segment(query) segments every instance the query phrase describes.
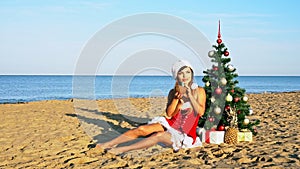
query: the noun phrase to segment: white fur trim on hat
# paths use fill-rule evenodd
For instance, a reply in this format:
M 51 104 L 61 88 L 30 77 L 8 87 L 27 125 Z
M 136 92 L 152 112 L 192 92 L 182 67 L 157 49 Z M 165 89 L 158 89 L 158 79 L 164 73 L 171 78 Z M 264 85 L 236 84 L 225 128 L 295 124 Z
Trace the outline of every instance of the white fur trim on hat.
M 171 72 L 172 70 L 172 75 L 175 80 L 177 77 L 178 72 L 182 67 L 187 66 L 191 68 L 193 71 L 193 67 L 192 66 L 188 61 L 184 60 L 179 60 L 173 64 L 172 68 Z

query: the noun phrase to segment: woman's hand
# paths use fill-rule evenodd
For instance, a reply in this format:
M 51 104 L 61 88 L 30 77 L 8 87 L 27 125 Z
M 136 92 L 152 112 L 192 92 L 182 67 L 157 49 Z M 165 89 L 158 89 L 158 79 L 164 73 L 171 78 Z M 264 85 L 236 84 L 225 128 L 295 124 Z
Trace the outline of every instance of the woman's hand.
M 204 114 L 206 101 L 206 97 L 205 90 L 203 88 L 199 87 L 193 91 L 189 88 L 189 89 L 187 94 L 194 110 L 201 116 Z
M 185 94 L 186 94 L 186 88 L 187 87 L 183 86 L 176 84 L 175 89 L 176 92 L 180 92 L 178 93 L 182 95 Z
M 181 99 L 182 98 L 182 94 L 179 93 L 181 92 L 176 92 L 175 95 L 175 97 L 173 98 L 177 99 Z
M 192 89 L 187 85 L 185 86 L 186 90 L 186 93 L 188 98 L 191 99 L 189 98 L 193 97 Z
M 166 112 L 167 117 L 171 117 L 178 113 L 180 111 L 182 103 L 183 103 L 182 96 L 183 98 L 183 95 L 176 91 L 172 90 L 169 93 L 168 98 L 168 102 Z
M 181 92 L 176 92 L 174 98 L 179 100 L 179 102 L 184 103 L 183 99 L 181 98 L 183 98 L 183 94 L 179 93 Z

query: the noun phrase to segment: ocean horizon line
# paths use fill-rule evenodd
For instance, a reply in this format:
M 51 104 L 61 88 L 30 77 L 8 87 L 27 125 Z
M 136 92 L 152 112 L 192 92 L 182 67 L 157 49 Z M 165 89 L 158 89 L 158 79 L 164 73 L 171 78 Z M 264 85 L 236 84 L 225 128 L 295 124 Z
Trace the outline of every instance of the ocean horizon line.
M 154 96 L 167 96 L 170 89 L 174 87 L 174 83 L 175 81 L 172 76 L 144 75 L 143 76 L 139 75 L 135 76 L 129 75 L 125 76 L 113 75 L 115 76 L 107 75 L 81 76 L 66 75 L 0 75 L 0 102 L 12 102 L 40 100 L 48 100 L 78 98 L 87 98 L 106 99 L 120 97 L 131 97 L 136 98 Z M 300 76 L 239 76 L 235 78 L 238 82 L 237 86 L 246 90 L 246 93 L 272 93 L 285 92 L 300 91 Z M 200 87 L 205 85 L 201 78 L 204 76 L 195 76 L 195 81 Z

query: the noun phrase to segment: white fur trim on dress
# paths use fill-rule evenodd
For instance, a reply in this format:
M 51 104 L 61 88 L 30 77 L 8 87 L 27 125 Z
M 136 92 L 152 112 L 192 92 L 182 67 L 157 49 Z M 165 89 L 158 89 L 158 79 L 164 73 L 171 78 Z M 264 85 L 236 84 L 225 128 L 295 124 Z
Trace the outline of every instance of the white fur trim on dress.
M 171 135 L 172 146 L 174 151 L 177 151 L 182 148 L 190 148 L 202 146 L 202 144 L 199 138 L 200 137 L 197 137 L 195 142 L 193 145 L 193 138 L 184 133 L 178 131 L 170 126 L 165 117 L 155 117 L 150 121 L 149 120 L 148 124 L 159 123 L 164 126 Z

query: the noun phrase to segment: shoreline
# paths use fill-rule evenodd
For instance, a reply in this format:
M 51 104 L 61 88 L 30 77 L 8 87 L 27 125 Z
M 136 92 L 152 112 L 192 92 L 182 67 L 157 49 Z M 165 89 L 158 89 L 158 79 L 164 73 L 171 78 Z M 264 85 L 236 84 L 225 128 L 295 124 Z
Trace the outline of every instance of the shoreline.
M 93 99 L 77 98 L 65 98 L 59 99 L 61 98 L 56 98 L 54 99 L 45 99 L 37 100 L 29 99 L 30 101 L 23 100 L 10 102 L 0 102 L 0 106 L 2 104 L 26 104 L 31 102 L 48 101 L 57 101 L 55 100 L 62 101 L 71 101 L 76 99 L 83 100 L 93 100 Z M 147 97 L 146 96 L 144 97 L 128 97 L 110 98 L 104 98 L 94 99 L 95 102 L 96 101 L 107 100 L 124 99 L 128 99 L 132 98 L 139 99 L 159 98 L 166 98 L 167 96 L 148 97 Z M 270 91 L 258 92 L 246 92 L 247 95 L 258 94 L 278 94 L 283 93 L 281 94 L 290 93 L 300 93 L 300 90 L 297 90 L 293 91 L 286 91 L 274 92 Z

